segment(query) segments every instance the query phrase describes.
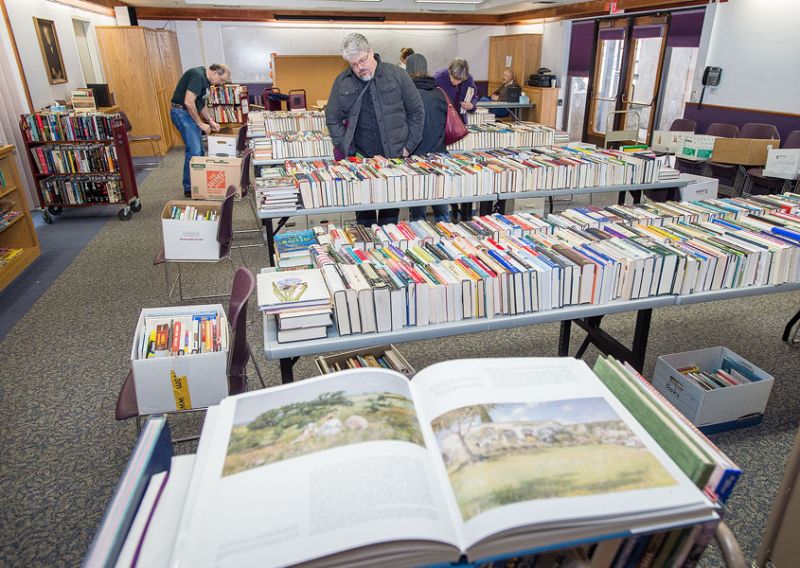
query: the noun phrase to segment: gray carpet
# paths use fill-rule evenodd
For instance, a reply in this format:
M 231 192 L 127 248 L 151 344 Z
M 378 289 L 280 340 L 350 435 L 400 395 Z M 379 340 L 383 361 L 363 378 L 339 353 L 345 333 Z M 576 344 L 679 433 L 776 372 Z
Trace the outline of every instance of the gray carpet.
M 80 563 L 135 441 L 135 425 L 113 421 L 115 399 L 128 369 L 133 329 L 141 308 L 167 305 L 162 272 L 150 263 L 160 243 L 159 215 L 165 200 L 179 196 L 182 154 L 173 152 L 140 188 L 144 210 L 128 222 L 111 220 L 0 343 L 0 485 L 0 566 L 74 566 Z M 657 310 L 654 314 L 645 373 L 651 374 L 658 354 L 724 344 L 777 377 L 765 422 L 760 426 L 716 436 L 716 440 L 746 471 L 731 501 L 728 521 L 749 557 L 756 552 L 800 416 L 800 352 L 779 341 L 784 321 L 800 306 L 800 292 L 780 295 Z M 443 359 L 464 357 L 555 356 L 558 326 L 553 324 L 399 345 L 400 349 L 417 370 Z M 229 264 L 213 268 L 202 266 L 197 274 L 195 291 L 214 286 L 225 290 L 231 274 Z M 632 337 L 634 314 L 607 317 L 607 329 L 623 338 Z M 264 248 L 247 250 L 234 259 L 256 270 L 265 264 Z M 260 321 L 251 310 L 250 341 L 256 352 L 261 348 Z M 304 358 L 295 366 L 296 378 L 316 375 L 312 359 Z M 255 223 L 245 204 L 236 204 L 237 228 Z M 278 365 L 258 356 L 271 384 L 279 383 Z M 176 429 L 191 431 L 198 423 L 181 422 Z M 703 564 L 718 565 L 718 558 L 711 551 Z M 598 352 L 590 350 L 585 359 L 592 364 Z M 582 335 L 575 332 L 572 347 L 576 350 Z

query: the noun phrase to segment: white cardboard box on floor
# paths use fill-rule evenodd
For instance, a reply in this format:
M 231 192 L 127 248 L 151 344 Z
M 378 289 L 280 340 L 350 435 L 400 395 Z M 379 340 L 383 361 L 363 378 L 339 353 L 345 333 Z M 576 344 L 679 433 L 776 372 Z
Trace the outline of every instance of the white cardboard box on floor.
M 699 427 L 716 425 L 734 427 L 738 423 L 743 423 L 764 413 L 774 381 L 773 377 L 726 347 L 714 347 L 661 356 L 657 358 L 652 385 L 694 424 Z M 747 383 L 706 391 L 677 370 L 695 365 L 704 371 L 714 371 L 722 367 L 725 358 L 748 370 L 750 374 L 758 379 Z
M 162 226 L 165 258 L 171 260 L 216 260 L 220 258 L 220 245 L 218 239 L 221 206 L 220 202 L 210 201 L 180 200 L 172 200 L 167 202 L 162 212 Z M 170 214 L 174 205 L 182 209 L 189 207 L 195 207 L 199 213 L 204 214 L 208 211 L 216 212 L 217 219 L 213 220 L 186 220 L 172 219 Z
M 148 414 L 205 407 L 216 404 L 228 395 L 228 381 L 227 374 L 228 350 L 180 356 L 140 359 L 141 346 L 139 342 L 144 340 L 145 317 L 165 317 L 191 314 L 216 313 L 218 317 L 225 314 L 223 306 L 219 304 L 208 305 L 147 308 L 142 310 L 137 324 L 131 353 L 132 367 L 139 414 Z M 225 331 L 227 339 L 225 343 L 229 345 L 230 332 L 226 324 Z
M 697 175 L 682 173 L 679 180 L 690 182 L 686 186 L 679 188 L 681 201 L 691 201 L 717 198 L 718 192 L 719 180 L 712 178 Z
M 237 147 L 238 129 L 233 132 L 221 132 L 208 135 L 208 155 L 222 157 L 237 157 Z

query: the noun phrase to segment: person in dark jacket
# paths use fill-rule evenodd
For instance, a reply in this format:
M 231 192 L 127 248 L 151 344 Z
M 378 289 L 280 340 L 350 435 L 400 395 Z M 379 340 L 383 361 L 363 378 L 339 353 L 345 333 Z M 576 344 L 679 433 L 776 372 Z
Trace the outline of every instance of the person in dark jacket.
M 361 34 L 353 33 L 346 36 L 343 43 L 343 57 L 351 67 L 339 74 L 333 84 L 325 111 L 327 126 L 335 147 L 344 157 L 359 154 L 365 157 L 380 155 L 391 158 L 408 156 L 421 142 L 424 119 L 424 108 L 419 94 L 408 74 L 395 65 L 382 62 L 379 56 L 374 53 L 367 39 Z M 397 222 L 399 209 L 385 209 L 380 211 L 380 224 Z M 356 212 L 359 224 L 369 226 L 376 222 L 375 211 Z
M 413 154 L 422 155 L 430 153 L 446 153 L 445 134 L 445 129 L 447 118 L 447 103 L 444 95 L 440 89 L 436 87 L 434 79 L 428 74 L 426 58 L 420 54 L 412 54 L 406 60 L 406 70 L 420 94 L 425 109 L 425 118 L 422 139 L 419 145 L 414 149 Z M 432 205 L 436 222 L 443 221 L 449 221 L 449 205 Z M 410 221 L 424 220 L 426 215 L 426 206 L 410 207 Z
M 467 120 L 466 113 L 474 113 L 478 100 L 477 88 L 474 80 L 469 71 L 469 66 L 466 60 L 459 58 L 454 58 L 447 68 L 437 71 L 433 76 L 437 86 L 443 89 L 456 109 L 460 111 L 460 116 L 466 125 Z M 466 99 L 468 88 L 472 88 L 472 94 L 470 98 Z

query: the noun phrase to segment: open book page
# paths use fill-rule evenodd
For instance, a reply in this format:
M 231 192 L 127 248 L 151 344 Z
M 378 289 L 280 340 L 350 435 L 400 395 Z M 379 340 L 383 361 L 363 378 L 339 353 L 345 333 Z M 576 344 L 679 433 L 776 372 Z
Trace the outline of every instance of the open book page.
M 581 360 L 567 358 L 511 358 L 458 360 L 436 364 L 416 374 L 411 387 L 428 445 L 438 447 L 437 465 L 440 477 L 453 490 L 447 499 L 462 517 L 463 547 L 464 551 L 491 535 L 526 526 L 542 532 L 610 521 L 626 515 L 632 518 L 657 510 L 708 511 L 709 503 Z
M 202 432 L 207 444 L 198 449 L 194 496 L 189 490 L 195 506 L 184 515 L 179 543 L 173 557 L 173 566 L 278 566 L 307 562 L 334 554 L 389 541 L 399 542 L 397 551 L 381 549 L 390 558 L 402 553 L 401 541 L 414 541 L 409 552 L 419 558 L 420 551 L 427 551 L 433 560 L 444 561 L 459 558 L 453 519 L 448 517 L 429 452 L 425 448 L 407 380 L 397 372 L 376 369 L 335 373 L 299 383 L 225 399 L 217 409 L 214 430 Z M 346 556 L 340 555 L 338 561 L 347 564 Z

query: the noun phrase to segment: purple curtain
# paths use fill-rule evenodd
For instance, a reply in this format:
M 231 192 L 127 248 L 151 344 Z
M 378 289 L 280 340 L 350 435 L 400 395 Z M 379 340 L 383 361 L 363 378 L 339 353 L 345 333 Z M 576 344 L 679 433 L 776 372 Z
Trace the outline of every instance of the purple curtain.
M 604 29 L 600 29 L 599 36 L 601 40 L 624 40 L 625 36 L 625 30 L 622 28 L 608 28 Z
M 634 39 L 638 39 L 655 38 L 661 37 L 663 33 L 663 26 L 660 24 L 653 24 L 655 25 L 634 26 L 632 35 Z
M 705 13 L 705 8 L 701 9 L 680 12 L 673 12 L 671 17 L 667 40 L 667 47 L 699 47 Z
M 580 22 L 573 22 L 571 34 L 569 61 L 567 75 L 573 77 L 588 77 L 594 46 L 594 21 L 582 21 Z

